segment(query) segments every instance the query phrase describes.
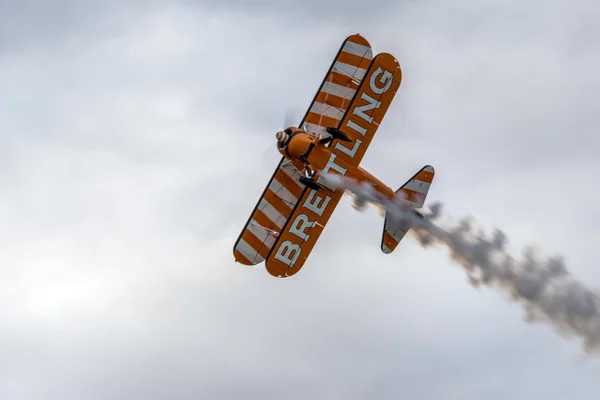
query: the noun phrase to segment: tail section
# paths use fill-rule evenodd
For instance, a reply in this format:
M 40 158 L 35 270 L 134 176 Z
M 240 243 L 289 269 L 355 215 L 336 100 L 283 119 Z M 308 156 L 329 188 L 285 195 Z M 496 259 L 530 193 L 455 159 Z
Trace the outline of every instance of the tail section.
M 431 166 L 427 165 L 418 172 L 396 191 L 397 194 L 401 192 L 404 198 L 408 203 L 411 209 L 418 209 L 423 207 L 427 195 L 435 174 L 435 169 Z M 408 220 L 399 222 L 394 221 L 386 212 L 381 245 L 381 249 L 384 253 L 388 254 L 392 253 L 411 227 L 412 221 Z

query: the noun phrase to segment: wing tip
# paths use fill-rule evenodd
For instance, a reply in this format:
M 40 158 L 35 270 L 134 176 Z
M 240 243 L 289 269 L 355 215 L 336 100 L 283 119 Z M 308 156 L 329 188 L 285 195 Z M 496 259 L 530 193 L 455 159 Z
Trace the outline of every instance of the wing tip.
M 247 266 L 251 266 L 254 265 L 250 260 L 245 257 L 237 248 L 237 242 L 236 245 L 233 250 L 234 260 L 239 263 Z
M 359 33 L 357 33 L 349 36 L 345 39 L 344 43 L 345 45 L 345 42 L 350 41 L 354 43 L 359 44 L 363 46 L 368 47 L 372 50 L 372 47 L 369 41 L 363 36 Z
M 393 250 L 389 249 L 386 245 L 382 245 L 381 248 L 382 252 L 385 254 L 391 254 Z

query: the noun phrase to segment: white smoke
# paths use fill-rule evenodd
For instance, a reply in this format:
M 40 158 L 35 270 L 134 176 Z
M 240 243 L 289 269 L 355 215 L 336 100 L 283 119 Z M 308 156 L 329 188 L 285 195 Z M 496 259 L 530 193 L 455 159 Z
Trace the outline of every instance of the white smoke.
M 449 250 L 452 260 L 463 268 L 467 275 L 471 284 L 476 287 L 483 285 L 499 290 L 509 295 L 513 301 L 520 303 L 525 309 L 527 322 L 542 321 L 552 324 L 561 334 L 574 335 L 581 339 L 585 351 L 591 353 L 600 352 L 600 299 L 597 293 L 572 277 L 569 273 L 561 257 L 538 259 L 531 249 L 526 248 L 520 260 L 514 258 L 506 251 L 507 235 L 497 228 L 489 238 L 481 231 L 474 232 L 470 218 L 463 218 L 455 227 L 442 228 L 432 222 L 441 216 L 442 203 L 434 203 L 429 208 L 429 213 L 421 216 L 407 209 L 402 198 L 390 200 L 379 197 L 374 191 L 348 178 L 324 176 L 324 181 L 350 191 L 363 200 L 383 207 L 388 212 L 400 219 L 411 218 L 413 223 L 412 233 L 423 247 L 444 246 Z

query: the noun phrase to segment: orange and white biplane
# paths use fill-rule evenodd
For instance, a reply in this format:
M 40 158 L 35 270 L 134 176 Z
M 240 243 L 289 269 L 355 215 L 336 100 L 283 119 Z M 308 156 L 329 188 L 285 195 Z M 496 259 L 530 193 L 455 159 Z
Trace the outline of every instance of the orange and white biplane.
M 251 266 L 266 261 L 266 270 L 275 277 L 289 277 L 298 272 L 305 263 L 344 192 L 326 177 L 336 174 L 360 183 L 368 183 L 380 197 L 391 198 L 402 196 L 408 208 L 414 210 L 422 207 L 434 176 L 434 169 L 427 164 L 396 192 L 359 166 L 401 83 L 402 73 L 399 63 L 391 54 L 381 53 L 374 56 L 369 41 L 357 34 L 348 37 L 341 46 L 304 117 L 298 127 L 290 127 L 276 133 L 278 150 L 283 156 L 255 208 L 234 245 L 235 261 Z M 386 212 L 380 250 L 389 254 L 395 249 L 412 225 L 410 220 L 401 221 Z M 415 210 L 414 215 L 423 216 Z

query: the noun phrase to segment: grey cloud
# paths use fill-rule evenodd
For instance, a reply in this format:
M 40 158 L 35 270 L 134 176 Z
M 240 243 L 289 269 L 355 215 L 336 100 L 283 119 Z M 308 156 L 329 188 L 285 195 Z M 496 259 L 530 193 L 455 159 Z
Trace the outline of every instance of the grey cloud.
M 600 61 L 596 50 L 600 45 L 600 35 L 582 36 L 587 27 L 597 26 L 597 6 L 589 2 L 581 2 L 567 6 L 557 2 L 547 4 L 541 9 L 530 7 L 493 8 L 486 12 L 483 4 L 462 12 L 463 18 L 470 16 L 469 21 L 484 21 L 477 25 L 454 22 L 451 17 L 456 15 L 441 12 L 430 18 L 438 24 L 429 23 L 423 29 L 406 17 L 409 28 L 399 28 L 403 33 L 400 45 L 392 47 L 403 63 L 405 80 L 402 90 L 402 106 L 396 115 L 409 123 L 407 135 L 418 135 L 426 141 L 433 137 L 446 143 L 458 157 L 467 156 L 480 165 L 492 158 L 498 166 L 527 168 L 574 158 L 593 157 L 593 149 L 597 147 L 597 136 L 592 134 L 597 105 L 587 100 L 592 92 L 597 91 L 598 81 L 592 73 Z M 455 31 L 453 35 L 435 34 L 440 26 Z M 494 148 L 494 153 L 484 154 L 479 149 Z M 567 132 L 571 140 L 563 141 Z M 582 15 L 587 7 L 588 15 Z M 425 67 L 417 70 L 416 65 Z
M 579 43 L 578 55 L 551 44 L 542 36 L 519 35 L 536 24 L 531 11 L 518 22 L 500 18 L 473 27 L 475 39 L 462 43 L 478 13 L 470 11 L 474 3 L 456 5 L 454 14 L 466 19 L 454 23 L 450 14 L 432 12 L 440 2 L 419 2 L 379 23 L 354 27 L 315 20 L 306 27 L 297 13 L 299 29 L 267 8 L 228 13 L 225 5 L 216 13 L 203 3 L 168 6 L 157 2 L 150 11 L 135 2 L 106 11 L 78 6 L 78 14 L 27 35 L 56 32 L 53 53 L 31 47 L 0 58 L 1 84 L 11 95 L 2 97 L 0 127 L 9 152 L 2 160 L 0 217 L 7 228 L 0 236 L 1 299 L 0 394 L 9 399 L 91 398 L 234 398 L 238 397 L 347 398 L 564 398 L 567 394 L 583 399 L 598 391 L 596 369 L 588 364 L 572 366 L 578 345 L 559 339 L 546 329 L 524 325 L 520 311 L 488 291 L 469 288 L 461 271 L 451 266 L 444 253 L 426 252 L 408 237 L 393 256 L 381 255 L 378 247 L 383 221 L 374 213 L 357 214 L 343 200 L 302 273 L 287 281 L 273 280 L 261 266 L 251 269 L 232 263 L 231 247 L 279 157 L 254 158 L 273 145 L 273 134 L 289 104 L 304 110 L 344 36 L 362 30 L 377 50 L 397 53 L 406 73 L 403 87 L 365 159 L 368 168 L 391 185 L 399 184 L 423 162 L 434 164 L 438 172 L 430 200 L 443 199 L 451 214 L 475 213 L 497 222 L 518 242 L 533 237 L 588 263 L 596 256 L 588 248 L 595 231 L 593 224 L 574 234 L 571 223 L 595 216 L 594 208 L 547 214 L 564 208 L 565 199 L 542 190 L 575 174 L 579 153 L 565 152 L 564 161 L 573 165 L 548 169 L 548 160 L 531 159 L 539 168 L 524 172 L 497 151 L 512 143 L 517 161 L 525 159 L 519 134 L 580 120 L 584 131 L 594 129 L 595 121 L 578 117 L 579 108 L 548 100 L 545 85 L 526 83 L 536 73 L 525 67 L 555 63 L 556 91 L 571 87 L 570 98 L 589 96 L 586 85 L 596 86 L 593 55 L 581 55 L 594 44 Z M 61 26 L 83 35 L 92 14 L 125 22 L 117 32 L 102 23 L 97 31 L 87 31 L 95 45 L 72 49 Z M 569 181 L 574 187 L 595 191 L 589 181 L 597 162 L 586 158 L 588 168 Z M 536 113 L 529 113 L 531 129 L 514 122 L 532 102 L 544 104 Z M 593 266 L 574 261 L 574 275 L 600 278 Z M 511 64 L 509 88 L 506 67 L 496 59 L 528 60 Z M 511 10 L 537 8 L 537 4 L 509 3 Z M 517 96 L 512 89 L 523 84 L 530 96 Z M 581 73 L 570 81 L 564 71 L 576 68 Z M 500 102 L 500 79 L 509 89 Z M 556 137 L 553 146 L 568 146 L 569 141 Z M 592 193 L 577 203 L 583 207 L 594 198 Z M 546 17 L 562 9 L 546 5 Z M 495 13 L 482 5 L 476 10 L 488 16 Z M 266 49 L 256 55 L 256 42 Z
M 241 0 L 186 0 L 185 4 L 196 5 L 210 9 L 226 10 L 258 17 L 262 15 L 275 15 L 286 20 L 291 26 L 300 29 L 308 29 L 324 23 L 335 26 L 341 23 L 374 22 L 383 17 L 391 11 L 396 11 L 399 7 L 413 2 L 410 1 L 377 0 L 368 2 L 336 0 L 330 0 L 326 2 L 311 0 L 306 1 L 298 0 L 259 0 L 248 2 Z
M 102 37 L 107 38 L 116 35 L 130 25 L 128 21 L 136 19 L 139 14 L 150 12 L 167 13 L 175 9 L 204 13 L 209 12 L 233 12 L 255 17 L 270 16 L 281 16 L 299 26 L 308 29 L 317 27 L 327 15 L 334 15 L 334 24 L 350 20 L 361 20 L 365 18 L 364 5 L 359 4 L 355 7 L 349 7 L 348 3 L 340 1 L 327 2 L 275 1 L 270 0 L 249 2 L 243 1 L 179 0 L 153 0 L 149 1 L 131 0 L 126 2 L 110 0 L 102 2 L 67 0 L 59 0 L 51 3 L 39 0 L 29 0 L 19 1 L 7 0 L 0 5 L 0 54 L 22 50 L 26 48 L 48 48 L 64 41 L 83 47 Z M 370 3 L 371 10 L 367 15 L 369 20 L 379 18 L 396 4 L 389 0 L 379 0 L 374 4 Z
M 64 0 L 49 2 L 33 0 L 17 1 L 7 0 L 0 5 L 0 56 L 4 53 L 18 51 L 28 47 L 43 47 L 57 40 L 65 40 L 71 38 L 81 38 L 85 36 L 89 37 L 100 33 L 105 32 L 107 19 L 105 12 L 115 8 L 116 2 L 103 2 L 104 6 L 94 2 L 83 2 Z

